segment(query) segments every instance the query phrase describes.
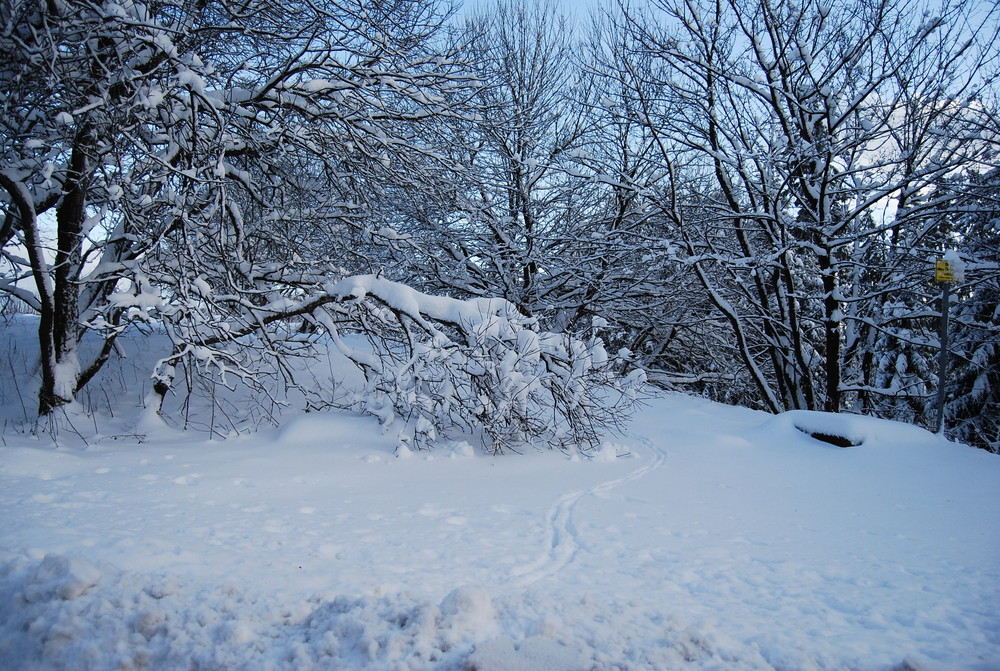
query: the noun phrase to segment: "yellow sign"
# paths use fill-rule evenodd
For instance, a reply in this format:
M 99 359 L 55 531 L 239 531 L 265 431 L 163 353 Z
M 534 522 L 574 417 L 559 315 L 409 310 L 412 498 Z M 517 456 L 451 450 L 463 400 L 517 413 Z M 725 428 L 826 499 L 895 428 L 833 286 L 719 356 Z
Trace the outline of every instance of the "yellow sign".
M 956 275 L 951 265 L 948 261 L 942 259 L 936 262 L 935 275 L 935 281 L 940 282 L 948 282 L 948 283 L 957 281 Z

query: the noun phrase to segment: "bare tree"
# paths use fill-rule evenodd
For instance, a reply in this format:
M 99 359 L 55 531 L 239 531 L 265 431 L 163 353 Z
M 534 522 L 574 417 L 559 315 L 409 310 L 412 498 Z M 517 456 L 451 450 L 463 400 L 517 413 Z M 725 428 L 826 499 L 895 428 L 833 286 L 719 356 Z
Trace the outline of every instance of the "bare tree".
M 436 159 L 416 129 L 435 117 L 452 114 L 455 91 L 467 82 L 435 40 L 444 18 L 434 2 L 399 0 L 374 6 L 355 0 L 280 3 L 179 0 L 119 3 L 94 0 L 67 2 L 4 1 L 0 85 L 6 93 L 0 117 L 3 257 L 9 269 L 0 288 L 38 310 L 41 363 L 40 414 L 70 402 L 112 353 L 116 336 L 136 320 L 162 320 L 175 346 L 158 373 L 160 395 L 169 387 L 173 363 L 194 357 L 219 370 L 249 373 L 240 362 L 251 332 L 261 352 L 269 356 L 282 352 L 281 335 L 273 327 L 326 301 L 322 280 L 341 263 L 362 251 L 351 247 L 377 199 L 392 185 L 403 189 L 418 167 Z M 81 362 L 79 344 L 86 332 L 100 333 L 104 343 L 95 359 Z
M 739 359 L 752 382 L 757 402 L 773 411 L 794 408 L 843 409 L 851 396 L 901 392 L 872 384 L 870 355 L 876 334 L 888 335 L 890 323 L 900 323 L 896 300 L 915 282 L 914 270 L 928 271 L 923 245 L 935 224 L 910 203 L 919 195 L 926 197 L 944 177 L 983 158 L 997 138 L 982 135 L 981 91 L 990 87 L 996 67 L 996 12 L 977 15 L 975 3 L 947 3 L 936 12 L 905 0 L 858 0 L 847 3 L 818 3 L 805 0 L 658 2 L 659 21 L 626 9 L 624 21 L 632 35 L 635 88 L 642 97 L 637 116 L 655 137 L 665 166 L 683 183 L 697 187 L 698 196 L 659 205 L 696 279 L 728 326 Z
M 621 82 L 605 75 L 606 59 L 593 38 L 580 39 L 554 5 L 501 2 L 466 24 L 467 56 L 483 85 L 475 101 L 478 120 L 453 126 L 453 162 L 464 170 L 450 206 L 415 212 L 403 230 L 424 249 L 414 253 L 403 250 L 404 260 L 414 265 L 415 282 L 469 296 L 503 296 L 556 331 L 588 331 L 595 315 L 614 325 L 605 334 L 618 344 L 644 349 L 660 315 L 647 308 L 663 294 L 663 262 L 651 263 L 658 243 L 649 233 L 650 210 L 638 190 L 650 186 L 655 167 L 649 159 L 650 139 L 640 125 L 621 116 L 610 99 L 622 100 Z M 643 323 L 633 330 L 628 319 Z

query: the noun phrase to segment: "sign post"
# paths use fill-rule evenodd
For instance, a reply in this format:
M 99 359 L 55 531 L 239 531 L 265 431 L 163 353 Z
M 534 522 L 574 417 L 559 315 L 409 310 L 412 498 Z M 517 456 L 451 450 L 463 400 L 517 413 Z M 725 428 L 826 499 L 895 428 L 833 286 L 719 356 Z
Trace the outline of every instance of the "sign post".
M 952 283 L 964 281 L 964 264 L 955 250 L 949 250 L 944 257 L 936 262 L 935 271 L 935 280 L 942 285 L 941 312 L 939 332 L 940 347 L 939 358 L 939 368 L 937 398 L 936 432 L 943 435 L 944 427 L 944 409 L 946 393 L 946 382 L 949 352 L 948 340 L 949 334 L 950 293 Z

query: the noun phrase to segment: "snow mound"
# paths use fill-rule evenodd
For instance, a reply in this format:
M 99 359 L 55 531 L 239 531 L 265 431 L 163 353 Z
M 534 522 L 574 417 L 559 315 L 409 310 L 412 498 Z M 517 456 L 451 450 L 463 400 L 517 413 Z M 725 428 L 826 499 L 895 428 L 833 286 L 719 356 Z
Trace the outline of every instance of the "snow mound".
M 792 410 L 780 414 L 767 420 L 760 428 L 763 432 L 777 432 L 788 436 L 789 431 L 796 430 L 819 441 L 840 447 L 858 447 L 864 445 L 873 445 L 880 442 L 921 443 L 939 442 L 939 438 L 923 429 L 911 425 L 859 415 L 800 410 Z
M 301 625 L 284 630 L 285 648 L 295 651 L 295 658 L 286 668 L 388 668 L 400 660 L 407 660 L 406 669 L 461 668 L 461 661 L 483 633 L 497 630 L 491 600 L 485 589 L 469 586 L 456 589 L 439 605 L 404 595 L 351 597 L 341 596 L 319 606 Z
M 196 590 L 110 568 L 101 569 L 82 558 L 49 554 L 39 561 L 21 555 L 0 564 L 0 600 L 6 605 L 0 617 L 0 667 L 25 669 L 202 668 L 318 669 L 337 668 L 396 668 L 398 660 L 407 660 L 407 669 L 460 668 L 477 641 L 500 633 L 490 596 L 483 587 L 466 586 L 455 589 L 438 605 L 402 594 L 358 597 L 342 596 L 292 605 L 280 603 L 276 596 L 257 596 L 230 584 Z
M 498 609 L 486 588 L 470 584 L 453 589 L 439 604 L 407 594 L 319 597 L 290 605 L 275 594 L 257 595 L 234 585 L 194 588 L 169 579 L 153 579 L 110 567 L 100 568 L 78 557 L 49 555 L 38 561 L 21 555 L 0 564 L 0 597 L 6 605 L 0 617 L 0 667 L 26 671 L 134 668 L 177 669 L 189 668 L 298 670 L 343 668 L 474 671 L 570 671 L 581 669 L 661 668 L 714 669 L 773 669 L 755 649 L 727 638 L 668 621 L 636 604 L 604 603 L 586 597 L 568 605 L 534 593 L 504 597 Z M 613 623 L 618 620 L 627 621 L 637 637 L 623 638 Z
M 628 452 L 628 448 L 611 442 L 605 441 L 592 457 L 593 461 L 608 463 L 616 461 L 619 457 L 619 454 L 624 454 Z
M 82 558 L 60 556 L 49 554 L 34 569 L 25 584 L 23 596 L 28 603 L 57 599 L 68 601 L 80 597 L 99 582 L 101 573 L 94 564 Z

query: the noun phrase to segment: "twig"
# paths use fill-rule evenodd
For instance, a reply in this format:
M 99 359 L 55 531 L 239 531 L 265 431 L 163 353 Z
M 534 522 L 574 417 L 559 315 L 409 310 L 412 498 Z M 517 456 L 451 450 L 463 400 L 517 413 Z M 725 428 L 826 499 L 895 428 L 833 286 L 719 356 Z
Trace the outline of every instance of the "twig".
M 29 420 L 30 422 L 24 401 L 24 399 L 19 386 L 17 374 L 14 369 L 12 359 L 11 360 L 12 354 L 8 355 L 8 364 L 12 373 L 11 377 L 14 384 L 15 390 L 20 402 L 26 424 Z

